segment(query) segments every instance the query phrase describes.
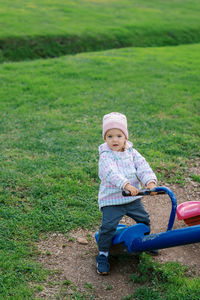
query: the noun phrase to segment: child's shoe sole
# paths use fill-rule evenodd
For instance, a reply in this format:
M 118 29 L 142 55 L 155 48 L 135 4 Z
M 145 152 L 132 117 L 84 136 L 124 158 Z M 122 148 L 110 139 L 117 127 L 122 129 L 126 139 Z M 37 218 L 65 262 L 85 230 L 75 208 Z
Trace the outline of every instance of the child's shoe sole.
M 104 276 L 109 274 L 109 272 L 99 272 L 97 268 L 97 274 L 102 275 Z

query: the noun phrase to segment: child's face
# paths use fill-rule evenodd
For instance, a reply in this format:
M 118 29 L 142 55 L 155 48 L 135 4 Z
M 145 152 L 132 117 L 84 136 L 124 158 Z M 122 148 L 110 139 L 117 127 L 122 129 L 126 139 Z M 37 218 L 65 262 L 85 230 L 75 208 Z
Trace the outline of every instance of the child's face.
M 107 143 L 110 149 L 114 151 L 124 151 L 125 146 L 126 142 L 126 138 L 124 134 L 121 130 L 117 129 L 111 129 L 107 131 L 105 136 L 105 140 Z

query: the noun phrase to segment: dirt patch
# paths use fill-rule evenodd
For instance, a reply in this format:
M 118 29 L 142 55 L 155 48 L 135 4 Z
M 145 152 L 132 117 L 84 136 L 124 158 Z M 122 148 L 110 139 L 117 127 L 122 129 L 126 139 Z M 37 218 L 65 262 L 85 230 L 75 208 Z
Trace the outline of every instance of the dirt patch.
M 97 254 L 97 248 L 94 239 L 94 232 L 91 232 L 83 230 L 79 230 L 79 231 L 71 233 L 71 237 L 75 238 L 75 241 L 69 241 L 66 236 L 59 234 L 49 235 L 46 241 L 41 241 L 38 246 L 42 253 L 39 260 L 43 265 L 46 268 L 53 270 L 61 269 L 61 273 L 53 276 L 49 281 L 58 281 L 61 283 L 67 280 L 73 283 L 77 287 L 79 293 L 88 293 L 94 295 L 94 299 L 119 299 L 123 296 L 132 293 L 132 286 L 129 279 L 130 274 L 135 272 L 138 261 L 138 257 L 132 257 L 125 255 L 113 256 L 112 254 L 110 261 L 112 271 L 109 276 L 101 276 L 97 274 L 95 258 Z M 63 295 L 63 286 L 54 286 L 50 288 L 49 283 L 45 283 L 45 288 L 38 296 L 50 299 L 56 299 L 56 294 Z M 89 235 L 90 237 L 87 245 L 81 245 L 76 241 L 79 236 L 88 238 Z M 74 293 L 73 288 L 69 287 L 67 291 L 68 296 Z M 50 255 L 46 255 L 47 252 Z
M 97 247 L 94 238 L 95 231 L 80 230 L 69 233 L 71 237 L 56 233 L 47 235 L 47 239 L 39 241 L 38 247 L 41 252 L 39 260 L 45 268 L 52 270 L 60 270 L 57 273 L 49 277 L 48 282 L 45 283 L 43 291 L 38 293 L 37 297 L 49 299 L 107 299 L 114 300 L 119 299 L 134 292 L 137 286 L 130 281 L 130 274 L 136 272 L 139 259 L 137 256 L 122 254 L 121 249 L 113 249 L 110 260 L 111 268 L 111 272 L 109 276 L 99 276 L 96 272 L 96 264 L 95 259 L 97 252 Z M 153 258 L 161 262 L 174 261 L 189 266 L 189 275 L 194 276 L 200 275 L 200 262 L 199 258 L 200 248 L 200 243 L 159 250 L 159 256 Z M 166 231 L 171 209 L 171 202 L 168 196 L 164 195 L 150 197 L 144 197 L 143 202 L 151 218 L 152 233 Z M 193 181 L 188 176 L 187 184 L 183 187 L 176 185 L 166 185 L 173 191 L 176 196 L 178 204 L 187 201 L 195 201 L 200 200 L 200 184 Z M 174 229 L 185 227 L 185 222 L 175 219 Z M 199 163 L 195 162 L 195 167 L 192 163 L 192 173 L 199 174 Z M 130 225 L 134 223 L 130 218 L 124 217 L 120 223 Z M 77 239 L 81 237 L 88 241 L 87 245 L 80 244 Z M 85 295 L 85 298 L 73 298 L 74 293 L 80 293 Z

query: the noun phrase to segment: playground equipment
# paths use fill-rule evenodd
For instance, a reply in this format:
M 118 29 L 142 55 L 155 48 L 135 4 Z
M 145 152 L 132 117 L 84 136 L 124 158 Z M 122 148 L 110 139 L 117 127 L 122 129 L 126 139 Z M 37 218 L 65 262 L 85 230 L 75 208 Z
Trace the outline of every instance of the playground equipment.
M 147 251 L 172 247 L 184 245 L 194 243 L 200 242 L 200 225 L 196 225 L 184 228 L 171 230 L 172 229 L 176 215 L 177 205 L 176 197 L 171 190 L 165 187 L 157 187 L 151 190 L 148 189 L 144 190 L 140 190 L 138 195 L 145 196 L 150 195 L 151 192 L 157 192 L 157 194 L 168 194 L 171 200 L 172 207 L 168 225 L 166 232 L 157 233 L 153 234 L 149 234 L 150 232 L 149 227 L 144 224 L 139 223 L 131 226 L 127 226 L 123 224 L 119 224 L 113 238 L 112 245 L 123 244 L 126 248 L 129 253 Z M 123 196 L 131 196 L 127 192 L 123 191 Z M 196 208 L 196 218 L 199 213 L 199 220 L 200 218 L 200 210 L 198 213 Z M 98 240 L 98 231 L 95 235 L 96 242 Z M 190 211 L 189 205 L 187 211 Z M 200 208 L 199 204 L 196 205 Z M 189 215 L 191 218 L 191 213 Z M 187 218 L 183 219 L 186 220 Z
M 188 202 L 185 202 L 181 204 L 177 207 L 177 214 L 178 220 L 184 220 L 185 223 L 189 226 L 199 225 L 200 223 L 200 201 L 192 201 Z

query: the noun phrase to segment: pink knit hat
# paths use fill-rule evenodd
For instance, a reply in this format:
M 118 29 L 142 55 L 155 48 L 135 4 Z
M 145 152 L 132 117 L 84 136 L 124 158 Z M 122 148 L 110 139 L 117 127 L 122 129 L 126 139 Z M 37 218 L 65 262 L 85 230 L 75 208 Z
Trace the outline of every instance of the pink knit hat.
M 103 140 L 105 137 L 105 135 L 108 130 L 113 129 L 120 129 L 125 135 L 128 140 L 128 137 L 127 120 L 126 116 L 120 113 L 116 112 L 112 112 L 112 113 L 104 115 L 103 120 Z

